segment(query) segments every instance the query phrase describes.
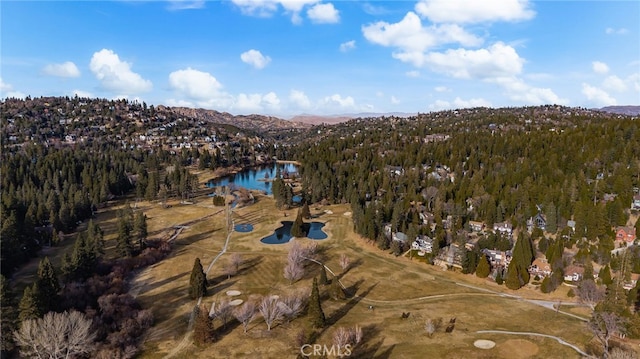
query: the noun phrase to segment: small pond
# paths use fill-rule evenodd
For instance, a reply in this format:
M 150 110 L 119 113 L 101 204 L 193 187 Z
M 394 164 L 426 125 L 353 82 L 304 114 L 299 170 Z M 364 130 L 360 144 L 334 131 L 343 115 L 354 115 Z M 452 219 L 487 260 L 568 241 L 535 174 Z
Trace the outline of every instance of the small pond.
M 292 237 L 290 233 L 293 222 L 291 221 L 282 221 L 282 226 L 278 227 L 274 232 L 274 233 L 269 236 L 262 238 L 260 242 L 267 244 L 284 244 L 290 241 Z M 307 238 L 318 240 L 326 239 L 328 237 L 326 233 L 322 230 L 325 224 L 321 222 L 313 222 L 309 223 L 304 223 L 305 231 L 307 234 Z
M 253 231 L 253 225 L 249 224 L 237 224 L 233 227 L 235 231 L 245 233 Z

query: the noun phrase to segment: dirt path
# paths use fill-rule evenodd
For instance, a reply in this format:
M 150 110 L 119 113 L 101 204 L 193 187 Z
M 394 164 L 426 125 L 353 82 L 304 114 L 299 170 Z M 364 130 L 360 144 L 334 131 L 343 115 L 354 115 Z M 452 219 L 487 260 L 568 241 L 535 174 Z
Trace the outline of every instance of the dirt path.
M 590 357 L 587 353 L 583 351 L 577 346 L 567 342 L 560 338 L 559 337 L 545 334 L 529 332 L 517 332 L 497 330 L 483 330 L 475 332 L 481 334 L 485 333 L 490 334 L 498 334 L 517 335 L 536 336 L 549 338 L 553 339 L 557 341 L 561 344 L 570 347 L 583 356 Z

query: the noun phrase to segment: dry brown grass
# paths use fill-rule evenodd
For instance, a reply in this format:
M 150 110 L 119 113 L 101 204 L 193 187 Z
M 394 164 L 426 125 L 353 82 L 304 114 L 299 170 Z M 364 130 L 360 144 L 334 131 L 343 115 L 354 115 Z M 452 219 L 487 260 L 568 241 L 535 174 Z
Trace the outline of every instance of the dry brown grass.
M 559 336 L 570 342 L 581 345 L 589 339 L 583 323 L 575 319 L 529 303 L 495 295 L 455 284 L 461 282 L 496 291 L 511 292 L 491 282 L 434 267 L 382 252 L 353 233 L 347 206 L 311 207 L 316 220 L 324 222 L 329 238 L 319 242 L 323 259 L 330 268 L 340 274 L 338 260 L 340 253 L 346 253 L 355 263 L 342 279 L 344 286 L 355 288 L 362 298 L 343 301 L 323 300 L 323 310 L 333 325 L 318 335 L 316 343 L 329 344 L 335 327 L 359 325 L 365 329 L 367 356 L 423 358 L 428 347 L 429 356 L 446 358 L 471 357 L 487 358 L 536 357 L 579 357 L 573 350 L 548 339 L 523 337 L 518 339 L 497 334 L 479 335 L 475 331 L 490 329 L 539 332 Z M 226 236 L 223 213 L 189 227 L 175 240 L 175 249 L 169 258 L 141 272 L 136 279 L 139 300 L 156 314 L 156 325 L 146 334 L 144 358 L 159 358 L 168 353 L 182 341 L 187 331 L 187 321 L 194 303 L 187 298 L 188 279 L 194 258 L 199 257 L 206 268 L 222 246 Z M 227 252 L 209 271 L 210 293 L 202 301 L 208 305 L 231 289 L 242 291 L 240 299 L 247 300 L 252 296 L 268 294 L 282 294 L 297 288 L 310 288 L 310 280 L 319 270 L 318 265 L 309 265 L 307 276 L 292 286 L 281 275 L 289 245 L 264 245 L 258 241 L 273 231 L 282 220 L 293 220 L 296 210 L 275 211 L 272 198 L 260 196 L 256 204 L 234 210 L 235 223 L 252 223 L 255 231 L 248 233 L 233 233 Z M 295 356 L 297 352 L 293 339 L 300 330 L 311 331 L 305 318 L 278 325 L 269 332 L 259 317 L 251 325 L 248 333 L 243 335 L 241 327 L 231 324 L 216 343 L 204 348 L 197 348 L 191 342 L 174 357 L 179 358 L 243 357 L 270 358 Z M 152 206 L 147 209 L 152 230 L 161 232 L 169 226 L 204 216 L 213 210 L 196 205 L 163 209 Z M 425 336 L 423 327 L 426 318 L 444 318 L 457 317 L 456 329 L 450 334 L 438 331 L 431 340 Z M 247 263 L 238 275 L 228 279 L 223 270 L 232 253 L 240 253 Z M 473 347 L 473 340 L 484 338 L 496 341 L 497 347 L 487 352 Z M 522 289 L 515 294 L 538 298 L 550 298 L 532 289 Z M 409 319 L 401 319 L 401 312 L 411 312 Z M 567 301 L 566 293 L 557 296 Z M 297 239 L 308 244 L 309 239 Z M 324 213 L 329 208 L 333 213 Z M 376 307 L 372 312 L 369 305 Z

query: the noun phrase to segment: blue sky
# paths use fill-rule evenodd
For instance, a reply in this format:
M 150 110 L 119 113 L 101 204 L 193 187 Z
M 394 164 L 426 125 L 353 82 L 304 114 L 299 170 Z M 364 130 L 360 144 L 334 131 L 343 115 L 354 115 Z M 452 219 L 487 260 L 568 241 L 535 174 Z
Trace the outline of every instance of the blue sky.
M 495 107 L 552 104 L 589 107 L 612 105 L 640 105 L 640 1 L 425 0 L 415 1 L 346 1 L 282 0 L 59 2 L 4 1 L 0 2 L 1 29 L 0 56 L 0 98 L 61 95 L 137 99 L 151 104 L 208 108 L 238 114 L 259 113 L 287 117 L 299 114 L 336 114 L 370 112 L 426 112 L 444 109 L 483 106 Z

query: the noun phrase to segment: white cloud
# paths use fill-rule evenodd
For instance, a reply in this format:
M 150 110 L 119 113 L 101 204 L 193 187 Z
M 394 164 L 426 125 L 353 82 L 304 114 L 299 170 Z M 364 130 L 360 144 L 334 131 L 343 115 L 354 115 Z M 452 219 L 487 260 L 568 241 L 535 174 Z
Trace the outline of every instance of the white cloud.
M 77 96 L 81 98 L 94 98 L 95 96 L 91 93 L 86 91 L 80 90 L 73 90 L 72 93 L 73 96 Z
M 281 6 L 283 9 L 285 14 L 291 15 L 291 19 L 294 24 L 299 24 L 302 20 L 300 13 L 305 6 L 312 5 L 319 2 L 321 0 L 232 0 L 232 3 L 239 7 L 242 13 L 246 15 L 262 17 L 271 17 Z
M 443 93 L 441 92 L 449 92 L 452 90 L 450 89 L 445 86 L 438 86 L 433 89 L 437 92 Z
M 635 92 L 640 92 L 640 73 L 634 73 L 627 78 L 627 80 L 631 85 L 634 88 Z
M 598 61 L 593 61 L 592 64 L 592 68 L 594 72 L 600 74 L 604 74 L 608 73 L 609 69 L 608 65 L 606 63 Z
M 486 82 L 495 83 L 501 86 L 505 91 L 506 96 L 510 99 L 521 104 L 532 105 L 555 104 L 565 105 L 569 102 L 567 99 L 559 97 L 552 89 L 534 87 L 527 84 L 521 79 L 515 76 L 488 79 Z
M 614 75 L 611 75 L 604 79 L 602 84 L 605 89 L 612 91 L 619 92 L 623 92 L 627 90 L 627 86 L 624 80 Z
M 613 28 L 607 28 L 606 27 L 605 32 L 607 35 L 623 35 L 628 33 L 628 30 L 625 28 L 621 28 L 617 29 Z
M 298 107 L 302 109 L 307 109 L 311 107 L 311 103 L 309 99 L 305 94 L 304 92 L 296 90 L 291 90 L 290 94 L 289 95 L 289 101 Z
M 205 1 L 203 0 L 170 0 L 169 3 L 168 9 L 171 10 L 183 10 L 196 9 L 200 9 L 205 7 Z
M 264 95 L 256 93 L 257 94 L 246 94 L 242 93 L 238 95 L 234 104 L 233 105 L 233 109 L 240 113 L 254 113 L 263 112 L 265 108 L 274 111 L 280 110 L 280 100 L 274 92 L 269 92 L 268 94 Z
M 399 104 L 400 103 L 400 99 L 399 101 L 395 96 L 391 96 L 390 98 L 390 102 L 395 105 L 395 104 Z
M 616 100 L 612 97 L 605 91 L 599 88 L 590 85 L 583 82 L 582 87 L 582 92 L 586 97 L 589 101 L 601 106 L 616 105 Z
M 185 100 L 179 99 L 169 99 L 165 101 L 166 105 L 172 107 L 194 107 L 194 104 L 191 102 Z
M 420 77 L 420 72 L 415 70 L 413 70 L 405 73 L 406 76 L 409 77 L 415 78 Z
M 351 40 L 340 44 L 340 51 L 342 52 L 346 52 L 350 50 L 355 49 L 356 45 L 355 44 L 355 40 Z
M 252 49 L 245 52 L 240 55 L 241 60 L 257 69 L 262 69 L 270 63 L 271 59 L 269 56 L 264 56 L 259 50 Z
M 328 96 L 323 99 L 322 103 L 327 106 L 336 106 L 343 109 L 355 109 L 355 100 L 350 95 L 344 98 L 339 94 L 333 94 L 335 95 Z
M 119 93 L 130 94 L 149 91 L 152 89 L 152 82 L 144 79 L 138 74 L 131 70 L 131 64 L 120 60 L 119 56 L 111 50 L 103 49 L 93 54 L 90 63 L 90 69 L 101 84 L 107 90 Z
M 394 57 L 402 61 L 412 63 L 416 66 L 421 66 L 423 62 L 424 52 L 433 47 L 444 44 L 458 43 L 464 46 L 478 46 L 482 44 L 482 39 L 468 32 L 461 27 L 454 24 L 432 25 L 427 27 L 423 26 L 421 19 L 414 12 L 408 12 L 400 22 L 394 23 L 389 23 L 382 21 L 362 26 L 362 31 L 365 38 L 372 43 L 388 47 L 394 47 L 400 51 L 392 53 Z
M 422 0 L 414 7 L 417 13 L 435 23 L 474 23 L 504 21 L 512 22 L 532 19 L 535 15 L 534 11 L 530 9 L 530 3 L 526 0 L 484 0 L 480 1 L 476 0 Z
M 328 24 L 333 23 L 339 23 L 340 19 L 339 13 L 331 3 L 320 3 L 322 4 L 317 4 L 312 7 L 307 11 L 307 15 L 312 22 L 317 23 L 324 23 Z
M 404 61 L 411 61 L 415 64 L 421 65 L 426 64 L 434 71 L 446 74 L 453 77 L 463 79 L 488 79 L 515 75 L 521 73 L 524 61 L 511 46 L 498 42 L 485 49 L 474 50 L 458 49 L 450 49 L 442 53 L 434 52 L 423 55 L 418 58 L 408 59 L 398 55 L 396 57 Z
M 443 100 L 437 100 L 429 106 L 429 108 L 436 111 L 450 109 L 474 108 L 475 107 L 492 107 L 491 102 L 488 101 L 482 98 L 473 98 L 468 100 L 464 100 L 459 97 L 457 97 L 451 102 Z
M 13 90 L 13 86 L 3 81 L 1 77 L 0 78 L 0 98 L 15 98 L 22 99 L 26 97 L 26 96 L 23 92 Z
M 65 77 L 71 78 L 80 76 L 80 72 L 76 65 L 72 62 L 68 61 L 63 63 L 57 64 L 50 64 L 46 65 L 43 69 L 43 73 L 50 76 Z
M 190 68 L 175 71 L 169 74 L 169 84 L 172 89 L 178 93 L 190 99 L 200 101 L 208 101 L 226 96 L 227 95 L 221 92 L 222 85 L 215 77 L 208 73 L 193 69 L 189 67 Z

